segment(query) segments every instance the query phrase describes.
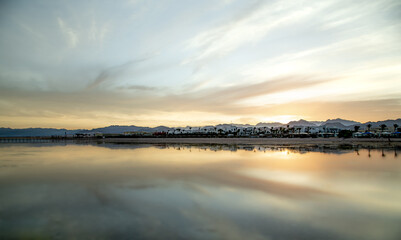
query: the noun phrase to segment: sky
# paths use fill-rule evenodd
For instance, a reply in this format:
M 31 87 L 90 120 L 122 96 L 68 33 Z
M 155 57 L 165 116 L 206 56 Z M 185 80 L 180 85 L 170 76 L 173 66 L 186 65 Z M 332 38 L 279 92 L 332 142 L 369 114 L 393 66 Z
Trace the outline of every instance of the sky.
M 26 1 L 4 1 L 0 2 L 0 127 L 22 128 L 26 127 L 91 128 L 113 125 L 164 126 L 195 126 L 224 123 L 286 122 L 297 119 L 322 120 L 339 117 L 364 122 L 401 118 L 401 2 L 396 0 L 358 1 L 339 0 L 315 1 L 255 1 L 251 0 L 175 1 L 130 0 L 126 1 Z

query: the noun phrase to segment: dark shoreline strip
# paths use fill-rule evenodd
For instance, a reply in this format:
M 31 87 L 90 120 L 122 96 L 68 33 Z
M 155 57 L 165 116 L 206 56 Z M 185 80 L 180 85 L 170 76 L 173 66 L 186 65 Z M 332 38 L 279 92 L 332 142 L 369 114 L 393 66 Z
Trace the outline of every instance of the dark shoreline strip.
M 54 139 L 41 137 L 39 138 L 0 138 L 0 143 L 46 143 L 59 142 L 74 143 L 91 143 L 100 144 L 104 143 L 127 144 L 189 144 L 195 145 L 204 144 L 208 145 L 212 144 L 221 145 L 258 145 L 271 146 L 290 147 L 294 146 L 298 147 L 302 146 L 311 147 L 315 146 L 318 147 L 326 146 L 324 147 L 367 148 L 376 149 L 378 148 L 397 149 L 401 148 L 401 138 L 393 138 L 389 140 L 386 138 L 366 138 L 368 139 L 354 138 L 345 139 L 337 138 L 103 138 L 83 138 L 79 139 L 75 138 L 63 139 Z

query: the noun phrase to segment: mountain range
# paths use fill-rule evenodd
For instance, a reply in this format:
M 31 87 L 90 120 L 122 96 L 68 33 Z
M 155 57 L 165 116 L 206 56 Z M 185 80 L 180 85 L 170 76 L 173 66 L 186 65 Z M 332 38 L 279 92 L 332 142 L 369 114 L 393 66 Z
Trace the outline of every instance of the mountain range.
M 107 127 L 90 129 L 77 129 L 73 130 L 49 128 L 26 128 L 22 129 L 4 128 L 0 128 L 0 137 L 17 137 L 40 136 L 56 136 L 73 135 L 77 133 L 90 133 L 121 134 L 125 132 L 136 132 L 140 131 L 147 132 L 157 132 L 173 130 L 178 128 L 173 128 L 164 126 L 152 127 L 143 127 L 131 125 L 129 126 L 112 125 Z M 302 119 L 296 121 L 292 121 L 285 124 L 277 122 L 267 123 L 261 122 L 255 125 L 245 124 L 221 124 L 214 126 L 206 126 L 203 128 L 224 128 L 235 127 L 239 128 L 252 127 L 265 127 L 269 128 L 274 127 L 274 128 L 291 126 L 290 127 L 298 126 L 307 127 L 335 127 L 343 129 L 354 129 L 354 126 L 359 126 L 365 129 L 369 123 L 372 128 L 378 128 L 383 124 L 392 129 L 393 125 L 396 124 L 401 127 L 401 118 L 393 120 L 387 120 L 383 121 L 362 123 L 354 121 L 337 118 L 338 119 L 329 119 L 325 121 L 309 121 Z M 191 127 L 187 126 L 188 127 L 180 127 L 180 129 L 188 129 Z M 200 127 L 192 127 L 196 129 Z

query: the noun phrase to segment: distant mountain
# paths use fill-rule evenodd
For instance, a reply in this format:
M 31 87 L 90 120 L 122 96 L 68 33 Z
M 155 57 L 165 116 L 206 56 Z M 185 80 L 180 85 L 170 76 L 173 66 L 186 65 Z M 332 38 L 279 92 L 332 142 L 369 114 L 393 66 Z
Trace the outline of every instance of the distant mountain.
M 286 125 L 290 125 L 291 127 L 296 126 L 314 127 L 318 126 L 317 125 L 311 122 L 301 119 L 297 121 L 291 121 Z
M 116 133 L 121 134 L 125 132 L 143 131 L 143 127 L 139 127 L 131 125 L 132 126 L 125 126 L 114 125 L 110 126 L 102 128 L 94 128 L 96 129 L 82 131 L 81 133 L 102 133 L 109 134 Z
M 64 129 L 44 128 L 32 128 L 20 129 L 4 128 L 0 128 L 0 137 L 18 137 L 39 136 L 51 136 L 53 135 L 64 136 L 65 134 L 70 135 L 74 134 L 82 130 L 68 130 Z
M 367 127 L 368 124 L 370 124 L 372 125 L 371 128 L 380 128 L 380 125 L 385 124 L 388 128 L 392 130 L 394 124 L 398 124 L 399 127 L 401 127 L 401 118 L 394 120 L 389 120 L 374 122 L 367 122 L 362 125 L 365 127 Z
M 170 128 L 165 126 L 159 126 L 151 129 L 153 130 L 151 131 L 156 132 L 166 132 L 173 129 L 174 128 Z
M 315 124 L 316 126 L 320 126 L 324 124 L 326 122 L 324 121 L 308 121 L 311 123 Z
M 340 122 L 329 122 L 327 123 L 326 123 L 322 125 L 320 126 L 322 127 L 331 128 L 346 129 L 350 129 L 354 127 L 350 126 L 347 126 L 343 124 Z
M 261 122 L 257 124 L 256 123 L 256 127 L 269 127 L 267 128 L 276 127 L 281 127 L 285 125 L 286 124 L 278 123 L 280 122 L 265 123 Z
M 72 130 L 48 128 L 28 128 L 22 129 L 0 128 L 0 137 L 17 137 L 40 136 L 56 136 L 73 135 L 77 133 L 104 133 L 121 134 L 125 132 L 135 132 L 139 131 L 148 132 L 159 132 L 163 131 L 165 132 L 176 129 L 164 126 L 152 127 L 128 126 L 113 125 L 108 127 L 89 129 L 80 129 Z M 211 129 L 216 128 L 224 128 L 228 129 L 234 127 L 240 128 L 251 127 L 264 127 L 273 128 L 285 127 L 289 124 L 292 128 L 294 126 L 315 127 L 313 126 L 334 127 L 344 129 L 352 129 L 356 126 L 361 126 L 361 129 L 366 129 L 368 124 L 371 124 L 371 129 L 380 128 L 380 125 L 385 124 L 392 132 L 394 124 L 398 124 L 401 128 L 401 118 L 393 120 L 389 120 L 374 122 L 359 123 L 355 121 L 341 119 L 337 119 L 329 119 L 325 122 L 317 121 L 307 121 L 303 119 L 296 121 L 292 121 L 286 124 L 276 122 L 270 123 L 265 123 L 261 122 L 255 125 L 245 124 L 221 124 L 214 126 L 207 126 L 201 127 Z M 190 126 L 185 127 L 189 128 Z
M 0 128 L 0 137 L 15 137 L 44 136 L 64 136 L 65 134 L 69 135 L 73 135 L 77 133 L 93 133 L 118 134 L 122 134 L 125 132 L 131 132 L 140 131 L 149 132 L 168 131 L 174 128 L 169 128 L 164 126 L 160 126 L 153 128 L 148 127 L 128 126 L 119 126 L 113 125 L 108 127 L 91 129 L 91 130 L 86 129 L 68 130 L 64 129 L 44 128 L 32 128 L 20 129 L 4 128 Z
M 231 129 L 238 128 L 237 126 L 230 124 L 220 124 L 216 125 L 216 128 L 221 129 Z
M 125 132 L 136 132 L 140 131 L 147 132 L 152 132 L 167 131 L 172 129 L 174 128 L 170 128 L 163 126 L 159 126 L 154 128 L 134 126 L 135 125 L 127 126 L 113 125 L 107 127 L 101 128 L 97 128 L 90 130 L 79 131 L 81 132 L 79 133 L 95 133 L 114 134 L 122 134 Z
M 247 124 L 240 124 L 232 123 L 234 124 L 230 124 L 236 127 L 240 127 L 238 128 L 244 127 L 242 128 L 248 127 L 252 127 L 255 125 Z
M 350 126 L 360 124 L 362 123 L 350 120 L 346 120 L 338 118 L 336 119 L 329 119 L 325 121 L 325 122 L 321 124 L 323 125 L 329 123 L 340 123 L 346 126 Z

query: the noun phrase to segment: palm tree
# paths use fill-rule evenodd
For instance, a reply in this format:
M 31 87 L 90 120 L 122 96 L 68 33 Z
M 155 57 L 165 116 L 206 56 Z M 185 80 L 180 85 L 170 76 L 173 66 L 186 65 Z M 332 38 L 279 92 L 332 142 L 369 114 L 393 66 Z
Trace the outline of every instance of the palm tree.
M 370 132 L 370 129 L 372 125 L 370 124 L 368 124 L 367 127 L 368 132 Z
M 381 126 L 380 124 L 380 126 L 382 133 L 387 126 L 385 125 L 387 124 L 382 124 Z
M 394 124 L 393 127 L 394 125 L 394 132 L 397 132 L 398 126 L 398 124 Z
M 361 126 L 354 126 L 354 132 L 358 132 L 360 127 Z

